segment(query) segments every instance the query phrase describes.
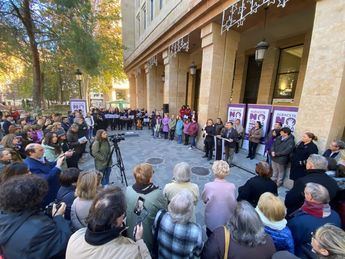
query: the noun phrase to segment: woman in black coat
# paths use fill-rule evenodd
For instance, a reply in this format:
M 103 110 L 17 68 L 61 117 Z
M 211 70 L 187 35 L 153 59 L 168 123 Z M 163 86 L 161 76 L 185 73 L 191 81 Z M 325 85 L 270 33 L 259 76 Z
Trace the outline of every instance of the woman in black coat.
M 277 190 L 277 186 L 275 182 L 271 180 L 272 174 L 272 170 L 267 162 L 262 161 L 256 164 L 256 172 L 258 175 L 254 177 L 249 179 L 243 186 L 239 187 L 238 192 L 238 196 L 237 200 L 239 201 L 244 200 L 248 201 L 253 207 L 256 207 L 258 201 L 261 195 L 266 192 L 270 192 L 276 195 L 278 194 Z
M 317 137 L 312 133 L 310 132 L 306 132 L 302 137 L 302 139 L 296 146 L 292 154 L 291 164 L 290 175 L 290 179 L 295 181 L 299 178 L 304 177 L 306 174 L 306 162 L 308 158 L 311 154 L 318 154 L 318 149 L 316 145 L 313 141 L 313 140 L 317 141 Z
M 215 128 L 213 124 L 213 120 L 208 118 L 206 127 L 204 128 L 205 134 L 204 132 L 205 138 L 204 142 L 205 148 L 205 155 L 202 157 L 209 159 L 207 160 L 211 160 L 213 155 L 214 144 L 214 137 L 216 133 Z

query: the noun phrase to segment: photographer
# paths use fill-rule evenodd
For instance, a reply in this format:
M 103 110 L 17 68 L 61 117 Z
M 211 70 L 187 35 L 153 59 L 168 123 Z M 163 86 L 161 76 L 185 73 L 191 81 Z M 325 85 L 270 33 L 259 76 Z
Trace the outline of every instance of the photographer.
M 109 184 L 109 178 L 111 170 L 112 160 L 113 159 L 109 157 L 111 152 L 110 143 L 108 140 L 108 136 L 106 131 L 101 129 L 96 132 L 96 135 L 94 143 L 92 144 L 91 153 L 95 160 L 95 169 L 103 173 L 103 176 L 101 184 L 104 186 Z
M 5 258 L 53 258 L 62 258 L 71 233 L 67 221 L 62 217 L 66 206 L 63 202 L 57 211 L 54 203 L 51 218 L 46 215 L 39 209 L 43 199 L 47 192 L 48 188 L 46 181 L 35 175 L 25 175 L 14 177 L 3 183 L 0 189 L 0 245 Z

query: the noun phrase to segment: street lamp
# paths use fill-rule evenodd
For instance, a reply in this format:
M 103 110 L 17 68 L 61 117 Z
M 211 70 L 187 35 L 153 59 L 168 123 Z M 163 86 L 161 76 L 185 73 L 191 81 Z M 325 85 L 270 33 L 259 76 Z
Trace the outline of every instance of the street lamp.
M 196 71 L 197 67 L 194 62 L 195 61 L 193 61 L 189 68 L 190 73 L 192 76 L 196 75 Z
M 255 59 L 256 61 L 259 65 L 262 64 L 263 60 L 264 60 L 265 54 L 269 46 L 269 44 L 264 40 L 260 42 L 256 45 L 255 55 Z
M 82 91 L 81 87 L 82 75 L 82 71 L 81 73 L 80 69 L 77 69 L 75 74 L 76 78 L 77 82 L 78 80 L 79 88 L 79 96 L 81 100 L 82 98 Z

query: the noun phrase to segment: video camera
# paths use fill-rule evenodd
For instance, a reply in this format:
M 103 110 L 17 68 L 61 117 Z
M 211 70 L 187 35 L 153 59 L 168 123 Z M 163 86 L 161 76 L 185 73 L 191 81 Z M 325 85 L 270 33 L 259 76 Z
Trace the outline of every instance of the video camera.
M 114 143 L 118 143 L 122 140 L 125 140 L 125 136 L 124 138 L 125 134 L 123 133 L 119 134 L 117 134 L 111 135 L 109 136 L 109 140 L 113 142 Z

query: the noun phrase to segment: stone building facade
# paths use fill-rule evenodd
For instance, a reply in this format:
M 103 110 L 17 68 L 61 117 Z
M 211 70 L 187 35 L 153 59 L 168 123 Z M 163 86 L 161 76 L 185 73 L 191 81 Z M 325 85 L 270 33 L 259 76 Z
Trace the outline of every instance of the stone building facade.
M 247 103 L 298 106 L 298 112 L 295 136 L 298 140 L 304 131 L 311 131 L 319 137 L 318 145 L 321 150 L 325 149 L 332 139 L 344 137 L 345 116 L 345 0 L 252 0 L 248 1 L 236 0 L 121 0 L 123 25 L 124 63 L 130 86 L 130 107 L 145 108 L 149 111 L 162 110 L 163 104 L 169 104 L 169 114 L 176 114 L 183 103 L 197 111 L 200 125 L 204 124 L 208 118 L 221 118 L 226 121 L 228 103 Z M 264 39 L 269 45 L 261 65 L 255 63 L 255 46 Z M 191 64 L 196 66 L 195 74 L 191 74 Z

